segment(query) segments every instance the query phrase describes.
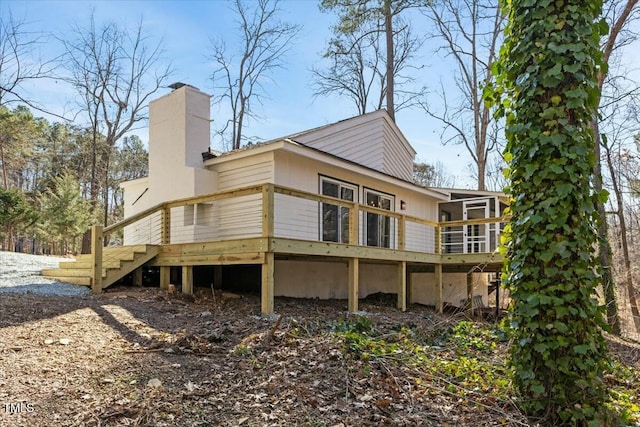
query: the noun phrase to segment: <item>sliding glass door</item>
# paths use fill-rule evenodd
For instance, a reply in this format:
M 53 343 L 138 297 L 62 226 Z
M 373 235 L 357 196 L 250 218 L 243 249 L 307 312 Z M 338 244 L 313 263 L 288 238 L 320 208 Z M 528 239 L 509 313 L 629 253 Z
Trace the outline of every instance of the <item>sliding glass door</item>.
M 374 213 L 366 212 L 365 217 L 366 245 L 371 246 L 390 248 L 392 243 L 392 222 L 389 216 Z M 394 205 L 394 197 L 392 196 L 367 189 L 365 189 L 364 193 L 366 205 L 390 211 Z

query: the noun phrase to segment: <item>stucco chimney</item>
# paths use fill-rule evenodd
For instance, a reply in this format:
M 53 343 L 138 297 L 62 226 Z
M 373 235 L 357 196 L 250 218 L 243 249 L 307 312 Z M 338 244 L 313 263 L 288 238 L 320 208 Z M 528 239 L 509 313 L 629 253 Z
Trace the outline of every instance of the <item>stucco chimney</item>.
M 210 96 L 187 84 L 176 84 L 171 86 L 173 91 L 156 100 L 151 101 L 149 105 L 149 189 L 152 201 L 157 202 L 195 195 L 194 169 L 203 169 L 202 153 L 208 150 L 210 142 Z

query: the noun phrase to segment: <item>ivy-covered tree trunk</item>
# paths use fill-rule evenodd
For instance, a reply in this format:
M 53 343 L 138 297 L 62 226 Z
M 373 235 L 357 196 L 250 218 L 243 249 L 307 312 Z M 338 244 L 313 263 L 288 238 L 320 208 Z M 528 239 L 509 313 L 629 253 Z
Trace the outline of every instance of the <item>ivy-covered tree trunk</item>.
M 501 106 L 506 107 L 507 130 L 506 157 L 509 163 L 509 170 L 512 220 L 507 231 L 507 258 L 505 280 L 514 301 L 512 316 L 515 337 L 511 350 L 511 363 L 514 373 L 514 383 L 519 391 L 523 409 L 531 416 L 542 418 L 544 425 L 605 425 L 603 374 L 607 367 L 605 344 L 600 330 L 604 326 L 603 311 L 594 298 L 596 288 L 601 281 L 594 249 L 597 243 L 596 228 L 600 220 L 595 203 L 601 196 L 591 191 L 592 173 L 595 162 L 593 133 L 589 125 L 596 111 L 599 92 L 597 78 L 600 62 L 599 39 L 606 26 L 597 22 L 602 6 L 601 0 L 511 0 L 504 3 L 509 18 L 498 70 L 499 80 L 507 95 Z

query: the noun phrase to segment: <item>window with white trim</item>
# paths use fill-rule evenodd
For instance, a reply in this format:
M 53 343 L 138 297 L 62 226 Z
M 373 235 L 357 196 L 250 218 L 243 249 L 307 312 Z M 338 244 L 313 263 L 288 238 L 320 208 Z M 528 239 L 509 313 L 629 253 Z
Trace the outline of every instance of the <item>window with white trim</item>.
M 393 224 L 390 216 L 367 212 L 364 216 L 365 220 L 364 229 L 366 234 L 365 241 L 367 246 L 372 246 L 390 248 L 392 244 L 393 236 Z M 395 197 L 391 195 L 364 188 L 364 198 L 367 205 L 373 207 L 390 211 L 394 210 L 395 202 Z
M 342 243 L 349 243 L 349 209 L 328 203 L 321 203 L 321 215 L 320 230 L 321 240 Z M 352 202 L 357 202 L 358 187 L 352 184 L 326 177 L 320 176 L 320 192 L 322 195 L 329 196 Z

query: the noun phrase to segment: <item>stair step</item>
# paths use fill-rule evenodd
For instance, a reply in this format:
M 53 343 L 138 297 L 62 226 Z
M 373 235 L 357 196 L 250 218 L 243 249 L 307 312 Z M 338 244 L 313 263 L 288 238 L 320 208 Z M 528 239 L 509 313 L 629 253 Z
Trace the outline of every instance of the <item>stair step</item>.
M 112 257 L 117 258 L 122 254 L 145 253 L 147 250 L 148 245 L 135 245 L 131 246 L 119 246 L 103 247 L 103 258 Z M 91 261 L 91 254 L 80 254 L 76 256 L 76 261 Z
M 56 280 L 62 282 L 68 283 L 85 286 L 91 286 L 91 281 L 90 277 L 74 277 L 59 275 L 54 275 L 46 277 L 49 279 Z
M 46 277 L 55 277 L 59 276 L 70 277 L 91 277 L 91 269 L 66 269 L 62 270 L 58 269 L 44 269 L 41 274 Z M 103 277 L 106 275 L 106 271 L 107 270 L 103 269 Z
M 60 270 L 75 269 L 86 269 L 90 270 L 92 266 L 92 261 L 76 261 L 74 262 L 60 262 L 58 267 Z M 109 260 L 107 261 L 103 261 L 103 268 L 120 268 L 120 260 Z
M 103 288 L 107 287 L 152 259 L 158 254 L 159 250 L 157 246 L 153 245 L 133 245 L 135 246 L 113 247 L 103 248 L 102 260 L 103 272 L 102 270 Z M 59 268 L 42 270 L 43 276 L 65 282 L 88 286 L 91 286 L 91 270 L 93 261 L 90 253 L 77 256 L 75 261 L 59 262 Z

